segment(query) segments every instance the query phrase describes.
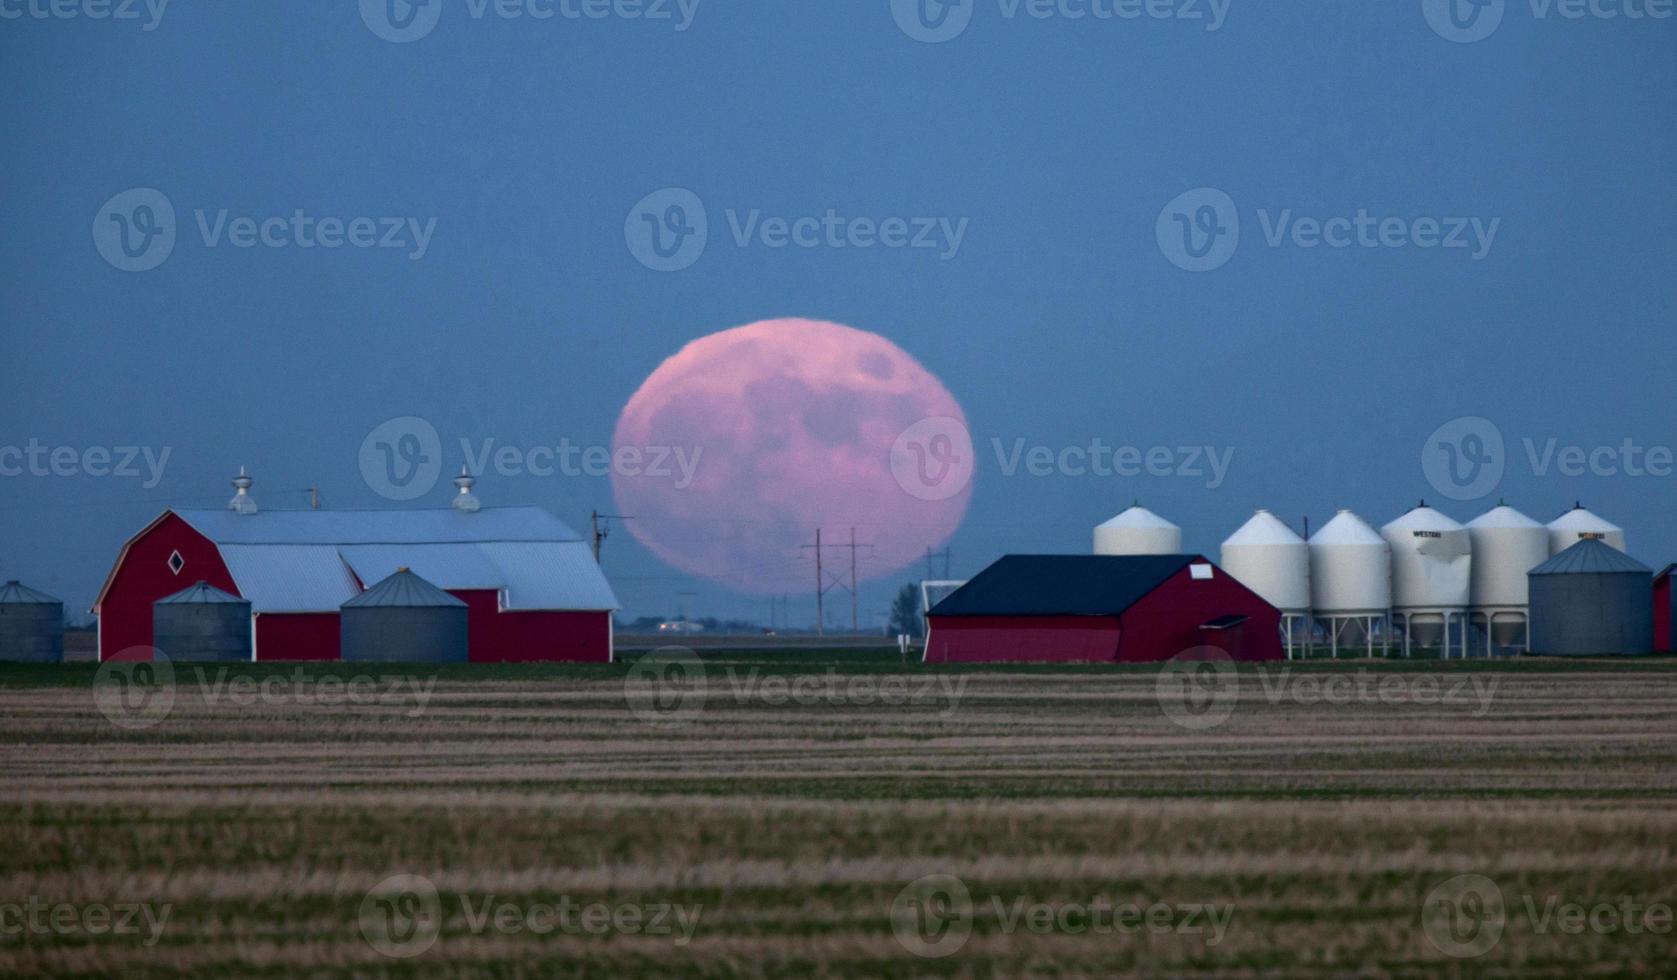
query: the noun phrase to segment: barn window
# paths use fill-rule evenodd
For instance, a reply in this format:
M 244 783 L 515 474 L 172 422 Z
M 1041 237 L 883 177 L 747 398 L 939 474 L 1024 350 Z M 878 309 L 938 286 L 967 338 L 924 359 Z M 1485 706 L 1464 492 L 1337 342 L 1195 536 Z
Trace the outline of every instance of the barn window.
M 168 566 L 174 574 L 179 575 L 183 568 L 185 563 L 183 558 L 178 551 L 173 551 L 168 560 Z
M 1209 564 L 1195 564 L 1190 567 L 1192 580 L 1211 580 L 1213 577 L 1213 566 Z

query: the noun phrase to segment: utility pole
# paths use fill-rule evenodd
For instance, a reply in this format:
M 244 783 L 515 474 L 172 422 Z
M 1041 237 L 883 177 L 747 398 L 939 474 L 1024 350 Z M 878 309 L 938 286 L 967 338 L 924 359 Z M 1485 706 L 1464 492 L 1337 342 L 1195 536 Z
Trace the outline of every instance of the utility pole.
M 591 514 L 591 533 L 593 554 L 597 564 L 600 563 L 603 542 L 609 536 L 610 527 L 608 522 L 613 519 L 626 520 L 634 518 L 624 515 L 618 515 L 602 514 L 594 510 Z
M 310 495 L 310 509 L 318 511 L 321 507 L 321 496 L 318 484 L 301 490 Z
M 818 635 L 824 636 L 824 611 L 823 598 L 825 589 L 821 550 L 821 530 L 818 526 L 815 537 L 815 552 L 817 585 L 816 590 L 817 618 L 817 631 Z
M 850 554 L 850 578 L 848 586 L 840 575 L 836 575 L 830 583 L 824 570 L 821 530 L 817 528 L 815 544 L 800 546 L 805 549 L 814 548 L 816 560 L 817 586 L 816 594 L 818 621 L 818 635 L 824 635 L 824 593 L 832 587 L 846 588 L 852 596 L 852 631 L 859 629 L 857 553 L 858 548 L 873 548 L 872 544 L 859 544 L 855 539 L 855 529 L 851 528 L 849 545 Z
M 857 587 L 856 549 L 855 529 L 853 526 L 850 530 L 850 559 L 852 610 L 852 633 L 858 632 Z

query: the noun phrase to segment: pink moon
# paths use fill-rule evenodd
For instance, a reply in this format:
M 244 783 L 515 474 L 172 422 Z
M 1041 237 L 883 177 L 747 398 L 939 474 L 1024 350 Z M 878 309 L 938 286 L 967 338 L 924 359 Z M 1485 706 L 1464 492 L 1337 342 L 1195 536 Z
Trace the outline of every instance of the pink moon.
M 777 318 L 727 330 L 693 341 L 662 363 L 630 398 L 615 427 L 612 472 L 615 501 L 633 535 L 672 567 L 747 593 L 805 592 L 815 583 L 813 544 L 817 527 L 823 531 L 823 566 L 848 582 L 851 528 L 856 532 L 858 579 L 873 579 L 899 572 L 949 540 L 967 512 L 975 460 L 964 413 L 942 382 L 902 348 L 876 334 L 829 322 Z

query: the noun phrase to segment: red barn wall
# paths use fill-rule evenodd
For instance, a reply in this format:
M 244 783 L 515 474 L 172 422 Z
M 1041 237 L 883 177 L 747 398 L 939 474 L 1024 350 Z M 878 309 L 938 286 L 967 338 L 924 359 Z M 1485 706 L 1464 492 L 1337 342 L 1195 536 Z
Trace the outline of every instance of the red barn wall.
M 215 545 L 172 512 L 128 546 L 97 609 L 99 620 L 99 656 L 101 661 L 114 659 L 149 660 L 153 635 L 153 604 L 160 599 L 185 589 L 202 580 L 219 589 L 238 595 L 237 588 Z M 178 549 L 185 563 L 178 574 L 168 566 L 169 556 Z
M 1118 658 L 1121 662 L 1158 662 L 1200 646 L 1220 646 L 1236 660 L 1280 660 L 1285 658 L 1279 632 L 1281 612 L 1217 567 L 1210 580 L 1194 580 L 1189 567 L 1183 569 L 1152 590 L 1121 616 L 1122 633 Z M 1230 615 L 1248 616 L 1237 637 L 1228 636 L 1231 631 L 1202 631 L 1199 626 L 1215 618 Z
M 1049 617 L 947 617 L 932 617 L 925 657 L 927 663 L 964 662 L 1111 662 L 1117 658 L 1120 635 L 1118 617 L 1059 616 Z
M 256 614 L 256 660 L 260 662 L 337 661 L 341 659 L 341 631 L 339 614 L 335 612 L 315 613 L 268 613 Z
M 1677 637 L 1673 636 L 1674 600 L 1672 584 L 1673 578 L 1677 578 L 1677 572 L 1656 580 L 1654 587 L 1654 622 L 1655 640 L 1653 649 L 1657 652 L 1677 652 Z
M 497 590 L 448 590 L 468 605 L 469 655 L 470 662 L 590 662 L 605 663 L 611 660 L 611 616 L 609 612 L 585 611 L 501 611 Z

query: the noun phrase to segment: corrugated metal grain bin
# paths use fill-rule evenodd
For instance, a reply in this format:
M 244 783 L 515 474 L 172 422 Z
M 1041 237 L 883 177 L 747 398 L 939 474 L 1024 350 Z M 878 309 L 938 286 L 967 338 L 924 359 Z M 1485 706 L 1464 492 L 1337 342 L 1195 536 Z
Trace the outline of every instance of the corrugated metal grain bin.
M 1531 640 L 1532 653 L 1557 655 L 1650 654 L 1653 636 L 1652 570 L 1600 540 L 1585 539 L 1572 546 L 1529 572 Z
M 468 605 L 403 567 L 397 572 L 341 605 L 340 619 L 342 660 L 349 662 L 466 662 L 468 658 Z
M 235 662 L 252 660 L 252 603 L 200 581 L 192 587 L 157 601 L 153 608 L 153 646 L 174 661 Z
M 63 604 L 60 600 L 28 588 L 14 579 L 0 586 L 0 661 L 35 663 L 59 663 L 63 661 L 64 619 Z

